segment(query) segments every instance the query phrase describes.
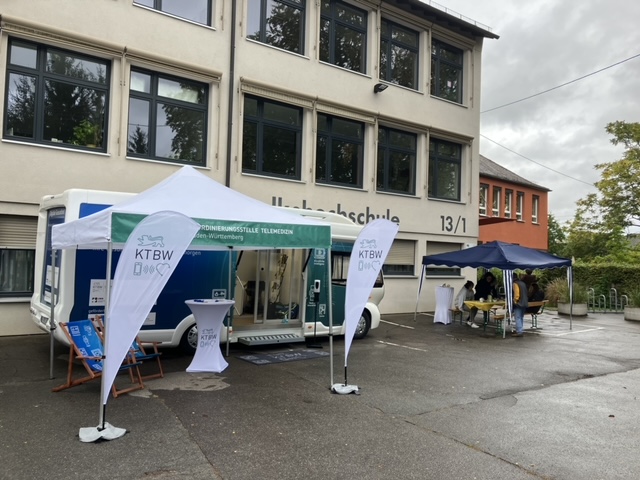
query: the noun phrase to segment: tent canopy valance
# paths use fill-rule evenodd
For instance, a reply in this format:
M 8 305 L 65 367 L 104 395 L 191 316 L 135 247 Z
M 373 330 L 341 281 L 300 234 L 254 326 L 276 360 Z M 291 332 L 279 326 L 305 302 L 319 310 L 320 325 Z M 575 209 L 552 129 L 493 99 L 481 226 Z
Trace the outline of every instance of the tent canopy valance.
M 541 269 L 571 267 L 571 259 L 567 259 L 526 247 L 499 241 L 494 241 L 464 250 L 424 256 L 422 262 L 424 266 L 431 265 L 452 267 L 493 268 L 499 268 L 503 270 L 529 269 Z
M 83 218 L 54 226 L 52 230 L 52 249 L 80 248 L 91 249 L 106 249 L 110 242 L 115 249 L 123 246 L 136 225 L 146 216 L 159 211 L 172 211 L 184 214 L 200 224 L 200 229 L 189 248 L 204 250 L 291 248 L 331 248 L 331 229 L 330 225 L 281 210 L 225 187 L 189 166 L 185 166 L 160 183 L 143 192 L 115 205 Z

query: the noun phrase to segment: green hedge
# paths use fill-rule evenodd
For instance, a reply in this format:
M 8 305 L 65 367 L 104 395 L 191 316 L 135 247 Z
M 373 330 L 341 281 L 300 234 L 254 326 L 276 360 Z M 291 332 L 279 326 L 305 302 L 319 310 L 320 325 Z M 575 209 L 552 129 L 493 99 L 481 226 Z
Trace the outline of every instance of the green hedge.
M 615 288 L 619 299 L 621 295 L 626 295 L 631 296 L 633 292 L 637 291 L 640 286 L 640 266 L 625 264 L 592 264 L 581 262 L 576 262 L 573 267 L 574 283 L 579 283 L 587 288 L 593 288 L 597 299 L 599 295 L 605 295 L 608 301 L 611 288 Z M 538 270 L 534 272 L 538 276 L 539 282 L 543 288 L 556 278 L 561 277 L 566 278 L 566 269 L 553 269 L 549 270 Z

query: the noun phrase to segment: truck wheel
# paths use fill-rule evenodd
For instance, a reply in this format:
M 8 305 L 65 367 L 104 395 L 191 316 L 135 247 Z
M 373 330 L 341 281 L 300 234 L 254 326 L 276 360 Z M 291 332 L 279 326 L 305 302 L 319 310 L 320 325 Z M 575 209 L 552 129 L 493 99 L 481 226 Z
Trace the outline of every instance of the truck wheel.
M 365 337 L 370 329 L 371 325 L 371 321 L 370 314 L 367 310 L 364 310 L 357 324 L 354 336 L 355 339 L 361 339 Z
M 186 354 L 190 355 L 194 355 L 196 351 L 198 342 L 198 336 L 197 325 L 193 324 L 191 327 L 187 328 L 182 337 L 180 344 L 180 349 Z

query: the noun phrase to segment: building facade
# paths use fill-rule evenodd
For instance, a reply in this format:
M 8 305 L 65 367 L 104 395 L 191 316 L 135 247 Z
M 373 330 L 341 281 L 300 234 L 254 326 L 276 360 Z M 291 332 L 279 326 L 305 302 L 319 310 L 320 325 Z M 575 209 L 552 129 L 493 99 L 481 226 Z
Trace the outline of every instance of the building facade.
M 141 192 L 188 163 L 222 184 L 270 204 L 339 212 L 362 225 L 375 218 L 389 218 L 401 227 L 384 269 L 388 283 L 382 313 L 414 311 L 422 256 L 477 243 L 480 72 L 483 40 L 497 38 L 488 28 L 416 0 L 365 1 L 247 0 L 194 0 L 187 2 L 163 2 L 159 0 L 119 0 L 108 2 L 58 2 L 37 0 L 0 5 L 0 109 L 0 334 L 33 333 L 28 308 L 38 205 L 42 197 L 72 188 Z M 450 279 L 462 280 L 459 271 L 429 271 L 426 289 Z M 419 310 L 434 309 L 430 294 L 420 300 Z
M 548 194 L 550 190 L 525 179 L 485 157 L 480 154 L 479 231 L 478 243 L 485 243 L 498 240 L 544 251 L 548 251 Z

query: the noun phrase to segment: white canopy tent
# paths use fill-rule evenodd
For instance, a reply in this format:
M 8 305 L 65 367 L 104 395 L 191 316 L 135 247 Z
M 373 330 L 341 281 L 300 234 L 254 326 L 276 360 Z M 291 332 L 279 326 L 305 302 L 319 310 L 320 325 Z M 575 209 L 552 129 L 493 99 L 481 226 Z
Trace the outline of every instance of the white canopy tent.
M 199 229 L 188 248 L 192 250 L 257 250 L 282 248 L 301 249 L 321 248 L 330 251 L 331 243 L 331 226 L 326 224 L 281 210 L 225 187 L 189 166 L 185 166 L 162 182 L 131 198 L 87 217 L 54 226 L 52 230 L 52 250 L 77 249 L 106 249 L 108 253 L 106 266 L 107 278 L 111 278 L 112 250 L 124 247 L 132 232 L 141 221 L 150 215 L 165 211 L 176 212 L 194 220 L 199 224 Z M 100 414 L 100 423 L 104 429 L 104 411 L 107 403 L 103 385 Z M 117 328 L 116 319 L 107 319 L 107 328 Z M 109 294 L 110 282 L 107 282 L 107 307 L 105 311 L 109 310 Z M 107 356 L 110 345 L 105 344 Z M 331 375 L 333 384 L 333 367 L 331 363 Z M 326 264 L 329 271 L 330 259 Z M 231 286 L 231 268 L 229 274 Z

